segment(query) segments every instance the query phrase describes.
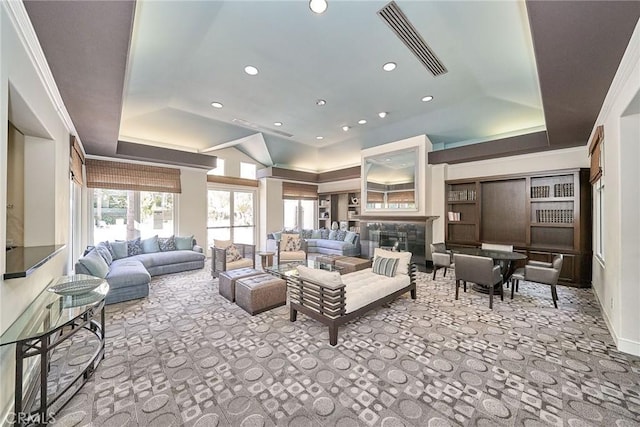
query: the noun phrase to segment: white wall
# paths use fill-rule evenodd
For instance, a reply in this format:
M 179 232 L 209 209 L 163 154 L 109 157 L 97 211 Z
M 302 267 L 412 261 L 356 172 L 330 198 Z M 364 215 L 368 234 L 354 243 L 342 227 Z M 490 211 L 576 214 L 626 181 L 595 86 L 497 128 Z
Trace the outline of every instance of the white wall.
M 640 292 L 638 284 L 638 255 L 640 240 L 638 221 L 640 217 L 640 204 L 638 193 L 640 155 L 638 147 L 639 141 L 640 116 L 636 110 L 640 91 L 640 23 L 638 23 L 613 81 L 594 127 L 604 125 L 604 151 L 603 180 L 605 187 L 604 210 L 604 235 L 605 257 L 604 263 L 594 256 L 593 265 L 593 287 L 619 350 L 640 356 Z
M 10 125 L 8 135 L 7 166 L 7 187 L 6 204 L 7 208 L 6 215 L 6 235 L 7 243 L 17 246 L 24 246 L 24 136 L 14 126 Z
M 234 177 L 240 177 L 240 162 L 255 164 L 257 170 L 264 168 L 265 166 L 257 162 L 250 157 L 235 148 L 234 147 L 214 151 L 207 153 L 218 157 L 225 160 L 225 176 Z
M 267 178 L 260 179 L 259 196 L 259 226 L 258 245 L 257 250 L 267 250 L 266 239 L 267 233 L 278 230 L 282 230 L 284 221 L 284 205 L 282 197 L 282 180 Z
M 176 234 L 183 236 L 193 235 L 199 245 L 203 247 L 207 254 L 207 179 L 206 170 L 201 170 L 186 168 L 181 168 L 181 181 L 182 193 L 178 196 L 177 213 Z
M 47 163 L 52 166 L 44 171 L 37 168 L 29 169 L 29 158 L 26 163 L 25 172 L 49 186 L 50 194 L 46 197 L 54 203 L 39 213 L 45 222 L 52 224 L 53 229 L 45 231 L 51 237 L 48 243 L 67 244 L 69 232 L 69 135 L 71 131 L 61 112 L 64 106 L 53 101 L 52 89 L 45 84 L 48 80 L 43 70 L 36 64 L 35 57 L 44 57 L 39 47 L 23 6 L 21 2 L 3 2 L 0 6 L 0 115 L 0 172 L 0 222 L 0 241 L 5 241 L 6 235 L 7 146 L 9 111 L 9 84 L 25 102 L 29 111 L 45 129 L 50 138 Z M 54 278 L 66 273 L 68 250 L 64 249 L 31 275 L 22 279 L 0 280 L 0 333 L 4 332 L 50 282 Z M 0 348 L 0 421 L 4 420 L 13 403 L 14 375 L 14 348 L 10 346 Z M 0 253 L 0 274 L 6 271 L 5 251 Z M 30 131 L 17 126 L 22 133 L 29 137 Z M 27 122 L 29 118 L 19 117 L 19 122 Z M 27 46 L 27 40 L 33 42 Z M 19 26 L 17 19 L 22 19 Z

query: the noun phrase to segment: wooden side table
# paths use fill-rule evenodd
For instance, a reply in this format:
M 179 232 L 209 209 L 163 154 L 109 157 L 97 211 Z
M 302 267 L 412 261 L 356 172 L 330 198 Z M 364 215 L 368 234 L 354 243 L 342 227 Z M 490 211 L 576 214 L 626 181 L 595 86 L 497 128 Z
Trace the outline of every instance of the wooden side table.
M 273 257 L 275 254 L 275 252 L 263 251 L 265 252 L 260 252 L 256 253 L 261 257 L 261 262 L 262 268 L 269 267 L 273 265 Z

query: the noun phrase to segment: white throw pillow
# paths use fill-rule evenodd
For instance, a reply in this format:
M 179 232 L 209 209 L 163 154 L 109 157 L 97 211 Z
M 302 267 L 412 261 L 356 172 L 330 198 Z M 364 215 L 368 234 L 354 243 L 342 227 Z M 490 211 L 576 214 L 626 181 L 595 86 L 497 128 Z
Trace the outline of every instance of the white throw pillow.
M 328 288 L 334 289 L 338 287 L 343 285 L 343 283 L 340 274 L 337 272 L 332 272 L 320 269 L 313 268 L 304 266 L 298 266 L 297 268 L 299 276 L 302 279 L 310 280 L 317 283 L 321 284 Z
M 393 258 L 399 258 L 396 274 L 409 274 L 409 265 L 411 261 L 412 253 L 410 252 L 395 252 L 386 250 L 379 248 L 375 248 L 374 253 L 374 257 Z

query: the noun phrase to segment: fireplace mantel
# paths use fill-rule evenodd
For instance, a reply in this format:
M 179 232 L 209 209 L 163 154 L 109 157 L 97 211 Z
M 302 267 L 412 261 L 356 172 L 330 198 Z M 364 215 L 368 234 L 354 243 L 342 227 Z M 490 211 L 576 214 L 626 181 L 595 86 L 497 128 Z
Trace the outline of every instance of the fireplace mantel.
M 358 215 L 353 218 L 357 219 L 361 221 L 380 222 L 390 221 L 409 222 L 425 222 L 432 221 L 440 217 L 438 216 L 412 216 L 406 215 L 402 216 L 396 215 Z

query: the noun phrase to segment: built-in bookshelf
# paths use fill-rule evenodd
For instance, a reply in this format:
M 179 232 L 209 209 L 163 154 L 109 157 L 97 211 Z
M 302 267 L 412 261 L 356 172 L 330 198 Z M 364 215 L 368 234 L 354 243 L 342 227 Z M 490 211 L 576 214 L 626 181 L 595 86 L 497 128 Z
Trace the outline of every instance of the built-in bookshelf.
M 360 220 L 356 218 L 360 215 L 360 191 L 349 191 L 347 192 L 325 193 L 319 194 L 318 201 L 318 224 L 319 228 L 331 228 L 333 221 L 338 222 L 339 226 L 355 232 L 360 232 Z
M 560 279 L 563 283 L 578 286 L 589 286 L 591 277 L 591 187 L 588 182 L 588 169 L 571 169 L 528 174 L 520 174 L 447 181 L 445 185 L 445 205 L 447 209 L 445 240 L 450 245 L 469 245 L 478 246 L 483 242 L 514 245 L 516 250 L 527 254 L 529 260 L 551 261 L 555 253 L 561 253 L 565 256 Z

